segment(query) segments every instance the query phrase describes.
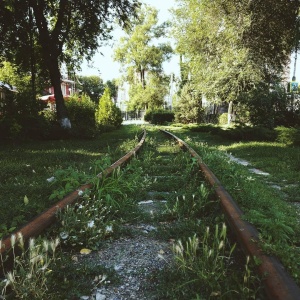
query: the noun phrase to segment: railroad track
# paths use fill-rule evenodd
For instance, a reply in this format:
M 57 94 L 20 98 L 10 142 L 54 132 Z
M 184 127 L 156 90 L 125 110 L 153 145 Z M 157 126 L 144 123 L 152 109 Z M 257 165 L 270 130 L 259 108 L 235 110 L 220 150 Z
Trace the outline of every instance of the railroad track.
M 171 154 L 164 150 L 164 142 L 161 143 L 158 157 L 150 157 L 157 163 L 147 164 L 146 176 L 153 184 L 155 190 L 148 190 L 145 199 L 139 199 L 138 208 L 146 219 L 140 219 L 137 223 L 123 225 L 129 230 L 133 230 L 137 235 L 110 243 L 100 256 L 114 264 L 109 266 L 120 272 L 126 281 L 127 270 L 124 270 L 124 265 L 128 264 L 128 256 L 133 256 L 134 261 L 141 261 L 142 257 L 134 257 L 133 250 L 130 245 L 134 243 L 142 249 L 134 249 L 145 257 L 145 248 L 155 245 L 155 254 L 159 253 L 161 258 L 170 265 L 172 261 L 168 243 L 152 238 L 157 235 L 160 225 L 153 227 L 153 222 L 164 223 L 161 218 L 170 215 L 170 211 L 175 208 L 167 205 L 168 200 L 174 198 L 184 201 L 185 197 L 182 193 L 182 186 L 188 184 L 187 180 L 191 180 L 182 169 L 178 169 L 176 158 L 180 149 L 174 145 Z M 300 289 L 286 272 L 281 264 L 274 258 L 265 255 L 259 247 L 258 232 L 253 226 L 242 219 L 242 212 L 229 194 L 222 186 L 220 182 L 192 148 L 169 132 L 163 131 L 161 132 L 190 154 L 193 159 L 193 170 L 197 169 L 213 188 L 225 216 L 226 221 L 232 232 L 245 254 L 260 261 L 258 268 L 259 275 L 264 278 L 263 283 L 265 293 L 269 299 L 276 299 L 285 300 L 300 299 Z M 75 202 L 79 197 L 78 192 L 93 187 L 90 183 L 79 188 L 19 230 L 15 234 L 21 233 L 26 240 L 39 234 L 55 221 L 57 211 Z M 126 286 L 130 287 L 131 297 L 124 287 L 118 292 L 113 291 L 106 288 L 94 293 L 94 297 L 103 298 L 107 296 L 121 296 L 125 299 L 150 299 L 141 285 L 146 283 L 149 274 L 135 278 L 133 273 L 134 282 L 126 282 Z M 136 147 L 110 167 L 97 175 L 100 177 L 109 175 L 116 169 L 125 164 L 139 152 L 146 138 L 146 131 L 144 131 L 141 139 Z M 123 263 L 116 263 L 109 254 L 113 253 L 113 249 L 124 252 Z M 11 245 L 11 239 L 7 238 L 2 241 L 1 254 L 10 249 Z M 151 264 L 157 259 L 152 256 L 148 259 L 149 265 L 130 263 L 140 268 L 148 268 L 152 273 Z M 180 192 L 174 195 L 174 188 L 167 190 L 168 184 L 174 186 L 175 181 Z M 153 264 L 157 268 L 163 268 L 162 263 L 158 262 Z M 160 213 L 167 207 L 168 212 L 166 215 Z M 139 287 L 139 291 L 134 289 L 133 284 Z M 168 170 L 165 174 L 161 174 L 162 170 Z M 123 249 L 131 249 L 131 252 L 127 252 Z M 159 182 L 165 182 L 162 186 Z

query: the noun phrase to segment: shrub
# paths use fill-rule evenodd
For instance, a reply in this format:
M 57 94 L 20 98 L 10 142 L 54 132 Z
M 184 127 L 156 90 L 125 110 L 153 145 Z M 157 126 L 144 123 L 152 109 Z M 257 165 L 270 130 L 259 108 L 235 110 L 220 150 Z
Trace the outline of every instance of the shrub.
M 185 123 L 183 124 L 194 123 L 200 123 L 204 118 L 204 110 L 202 106 L 202 95 L 198 90 L 196 85 L 190 83 L 186 83 L 183 87 L 181 91 L 179 99 L 175 106 L 175 116 L 176 122 Z
M 246 126 L 237 126 L 239 127 L 232 128 L 225 130 L 223 130 L 221 135 L 229 139 L 236 141 L 244 140 L 247 141 L 275 141 L 276 136 L 276 132 L 274 130 L 267 128 L 258 126 L 254 127 Z
M 221 125 L 227 125 L 228 123 L 228 113 L 224 113 L 220 115 L 218 119 L 218 124 Z
M 174 119 L 174 113 L 168 110 L 158 109 L 160 110 L 147 111 L 147 112 L 144 117 L 144 121 L 148 121 L 153 124 L 163 124 L 167 122 L 172 122 Z
M 66 100 L 66 105 L 69 115 L 72 126 L 71 132 L 73 136 L 80 137 L 84 137 L 89 138 L 94 137 L 96 130 L 95 110 L 96 108 L 95 103 L 91 100 L 89 96 L 84 94 L 79 97 L 79 95 L 75 95 L 71 97 Z
M 144 120 L 148 122 L 151 122 L 152 118 L 153 112 L 152 110 L 147 110 L 144 116 Z
M 281 126 L 275 128 L 277 135 L 276 141 L 279 142 L 289 145 L 295 145 L 300 146 L 300 129 L 298 128 L 289 128 Z
M 101 125 L 111 125 L 115 127 L 120 127 L 123 121 L 121 111 L 112 101 L 110 91 L 108 87 L 106 87 L 104 93 L 100 99 L 99 101 L 99 105 L 98 109 L 96 113 L 96 119 L 98 124 Z

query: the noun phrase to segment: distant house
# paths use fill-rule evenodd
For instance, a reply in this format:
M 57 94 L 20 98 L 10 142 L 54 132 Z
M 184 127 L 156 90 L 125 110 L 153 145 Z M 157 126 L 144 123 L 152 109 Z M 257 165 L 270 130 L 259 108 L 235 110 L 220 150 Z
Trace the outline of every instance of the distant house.
M 66 99 L 74 94 L 76 91 L 75 81 L 66 78 L 62 78 L 61 81 L 61 88 L 63 96 Z M 48 109 L 53 110 L 57 109 L 56 108 L 55 98 L 54 93 L 54 87 L 49 87 L 49 88 L 45 90 L 45 95 L 39 98 L 40 100 L 45 101 L 46 104 L 47 102 Z

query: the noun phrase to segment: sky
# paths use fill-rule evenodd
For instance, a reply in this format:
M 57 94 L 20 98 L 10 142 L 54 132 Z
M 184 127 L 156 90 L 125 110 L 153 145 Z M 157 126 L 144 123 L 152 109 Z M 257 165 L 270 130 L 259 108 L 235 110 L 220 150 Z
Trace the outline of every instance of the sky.
M 97 53 L 94 57 L 90 63 L 84 62 L 81 67 L 82 71 L 78 74 L 85 76 L 96 75 L 101 77 L 104 82 L 111 80 L 115 78 L 120 78 L 122 75 L 120 71 L 121 66 L 118 62 L 114 62 L 112 57 L 114 49 L 117 45 L 119 40 L 122 35 L 122 30 L 120 29 L 114 31 L 114 37 L 112 42 L 109 42 L 113 45 L 99 48 Z M 169 9 L 175 6 L 175 0 L 144 0 L 140 2 L 153 6 L 159 10 L 158 16 L 159 20 L 159 24 L 171 18 L 171 13 L 170 15 Z M 179 59 L 176 55 L 169 62 L 165 62 L 163 66 L 166 74 L 170 74 L 172 73 L 179 74 Z

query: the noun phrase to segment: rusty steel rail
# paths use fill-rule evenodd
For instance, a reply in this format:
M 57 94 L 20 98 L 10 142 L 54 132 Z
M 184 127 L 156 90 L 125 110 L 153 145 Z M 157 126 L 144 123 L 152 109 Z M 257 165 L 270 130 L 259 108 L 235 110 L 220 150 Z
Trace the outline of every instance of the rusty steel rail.
M 81 186 L 75 191 L 66 196 L 61 200 L 51 207 L 43 212 L 25 225 L 21 228 L 13 232 L 12 234 L 16 235 L 16 240 L 19 234 L 23 235 L 24 240 L 28 240 L 29 238 L 34 237 L 38 235 L 55 221 L 55 216 L 58 211 L 75 202 L 79 197 L 79 192 L 88 189 L 92 188 L 93 185 L 90 183 Z M 115 169 L 121 166 L 127 162 L 139 151 L 143 144 L 145 140 L 146 136 L 146 132 L 144 129 L 142 137 L 137 146 L 102 172 L 97 175 L 98 178 L 102 178 L 103 176 L 107 176 L 111 174 Z M 11 235 L 2 240 L 2 246 L 0 249 L 0 254 L 2 254 L 10 249 L 11 249 Z
M 300 289 L 292 278 L 286 271 L 283 266 L 276 258 L 265 255 L 259 245 L 259 241 L 258 232 L 256 228 L 248 222 L 242 219 L 243 213 L 236 203 L 217 178 L 203 161 L 199 155 L 186 143 L 171 133 L 164 130 L 160 131 L 167 135 L 168 135 L 174 139 L 179 143 L 180 147 L 184 148 L 190 152 L 191 156 L 197 159 L 200 168 L 206 179 L 214 189 L 218 197 L 219 197 L 221 206 L 230 227 L 234 233 L 245 254 L 257 259 L 261 262 L 258 267 L 258 271 L 263 280 L 265 291 L 270 300 L 300 300 Z

